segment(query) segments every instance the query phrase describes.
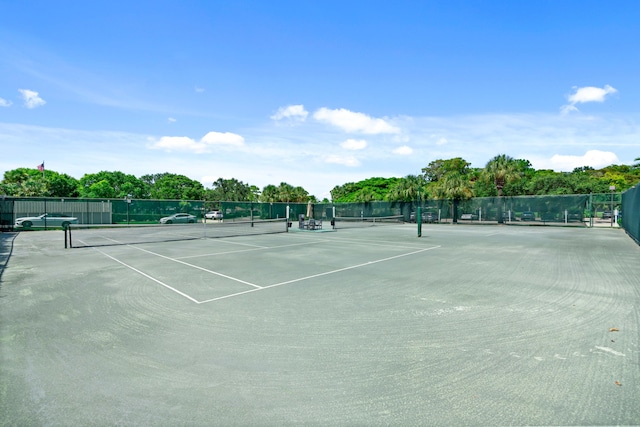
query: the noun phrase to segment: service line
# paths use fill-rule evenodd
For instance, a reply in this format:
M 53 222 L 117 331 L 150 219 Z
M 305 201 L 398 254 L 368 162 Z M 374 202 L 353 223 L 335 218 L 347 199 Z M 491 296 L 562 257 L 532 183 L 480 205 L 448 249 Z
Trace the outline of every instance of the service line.
M 109 258 L 143 276 L 151 280 L 172 291 L 196 303 L 200 303 L 196 299 L 174 288 L 155 278 L 132 266 L 127 264 L 112 256 L 98 249 L 94 248 L 97 251 Z
M 281 286 L 306 280 L 333 274 L 349 270 L 368 266 L 379 263 L 384 262 L 403 257 L 417 254 L 423 252 L 439 248 L 442 246 L 437 246 L 426 248 L 402 254 L 384 258 L 338 269 L 299 278 L 261 287 L 258 289 L 253 289 L 240 292 L 223 296 L 196 302 L 199 304 L 203 304 L 233 297 L 257 291 Z

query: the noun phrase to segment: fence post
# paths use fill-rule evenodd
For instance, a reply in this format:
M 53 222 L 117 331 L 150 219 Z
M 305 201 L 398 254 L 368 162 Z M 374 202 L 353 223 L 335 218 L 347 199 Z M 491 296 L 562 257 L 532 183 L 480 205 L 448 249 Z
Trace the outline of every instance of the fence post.
M 593 193 L 589 193 L 589 227 L 593 228 Z

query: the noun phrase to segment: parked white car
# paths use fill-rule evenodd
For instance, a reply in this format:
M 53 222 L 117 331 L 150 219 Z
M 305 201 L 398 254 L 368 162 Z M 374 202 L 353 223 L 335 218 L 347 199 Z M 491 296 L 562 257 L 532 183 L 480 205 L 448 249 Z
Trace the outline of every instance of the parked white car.
M 195 223 L 197 219 L 196 217 L 190 214 L 186 213 L 178 213 L 170 216 L 161 218 L 160 221 L 161 224 L 187 223 Z
M 35 217 L 25 217 L 17 218 L 14 225 L 15 228 L 28 229 L 35 227 L 61 227 L 65 230 L 71 224 L 77 224 L 79 220 L 75 217 L 72 217 L 60 214 L 46 213 Z
M 208 219 L 214 219 L 219 220 L 223 219 L 223 215 L 222 212 L 218 211 L 210 211 L 205 214 L 205 218 Z

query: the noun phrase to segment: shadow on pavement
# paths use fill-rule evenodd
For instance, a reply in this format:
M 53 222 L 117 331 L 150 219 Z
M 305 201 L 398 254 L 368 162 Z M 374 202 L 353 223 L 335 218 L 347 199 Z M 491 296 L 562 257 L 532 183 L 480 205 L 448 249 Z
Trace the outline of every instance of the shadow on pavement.
M 0 233 L 0 292 L 2 289 L 2 276 L 10 258 L 12 254 L 14 245 L 14 241 L 18 233 L 14 232 L 4 233 Z

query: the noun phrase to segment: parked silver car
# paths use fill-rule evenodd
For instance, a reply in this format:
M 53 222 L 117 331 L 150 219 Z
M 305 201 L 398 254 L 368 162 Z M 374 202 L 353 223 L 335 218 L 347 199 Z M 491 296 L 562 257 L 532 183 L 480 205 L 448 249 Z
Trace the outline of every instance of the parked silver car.
M 223 215 L 221 211 L 210 211 L 205 214 L 205 218 L 208 219 L 212 219 L 221 220 L 223 219 Z
M 29 229 L 33 227 L 61 227 L 65 229 L 71 224 L 77 224 L 79 220 L 75 217 L 72 217 L 61 214 L 54 214 L 47 213 L 33 217 L 25 217 L 17 218 L 14 225 L 15 228 L 24 229 Z
M 185 213 L 178 213 L 170 216 L 161 218 L 160 221 L 161 224 L 187 223 L 195 223 L 197 218 L 191 214 Z

